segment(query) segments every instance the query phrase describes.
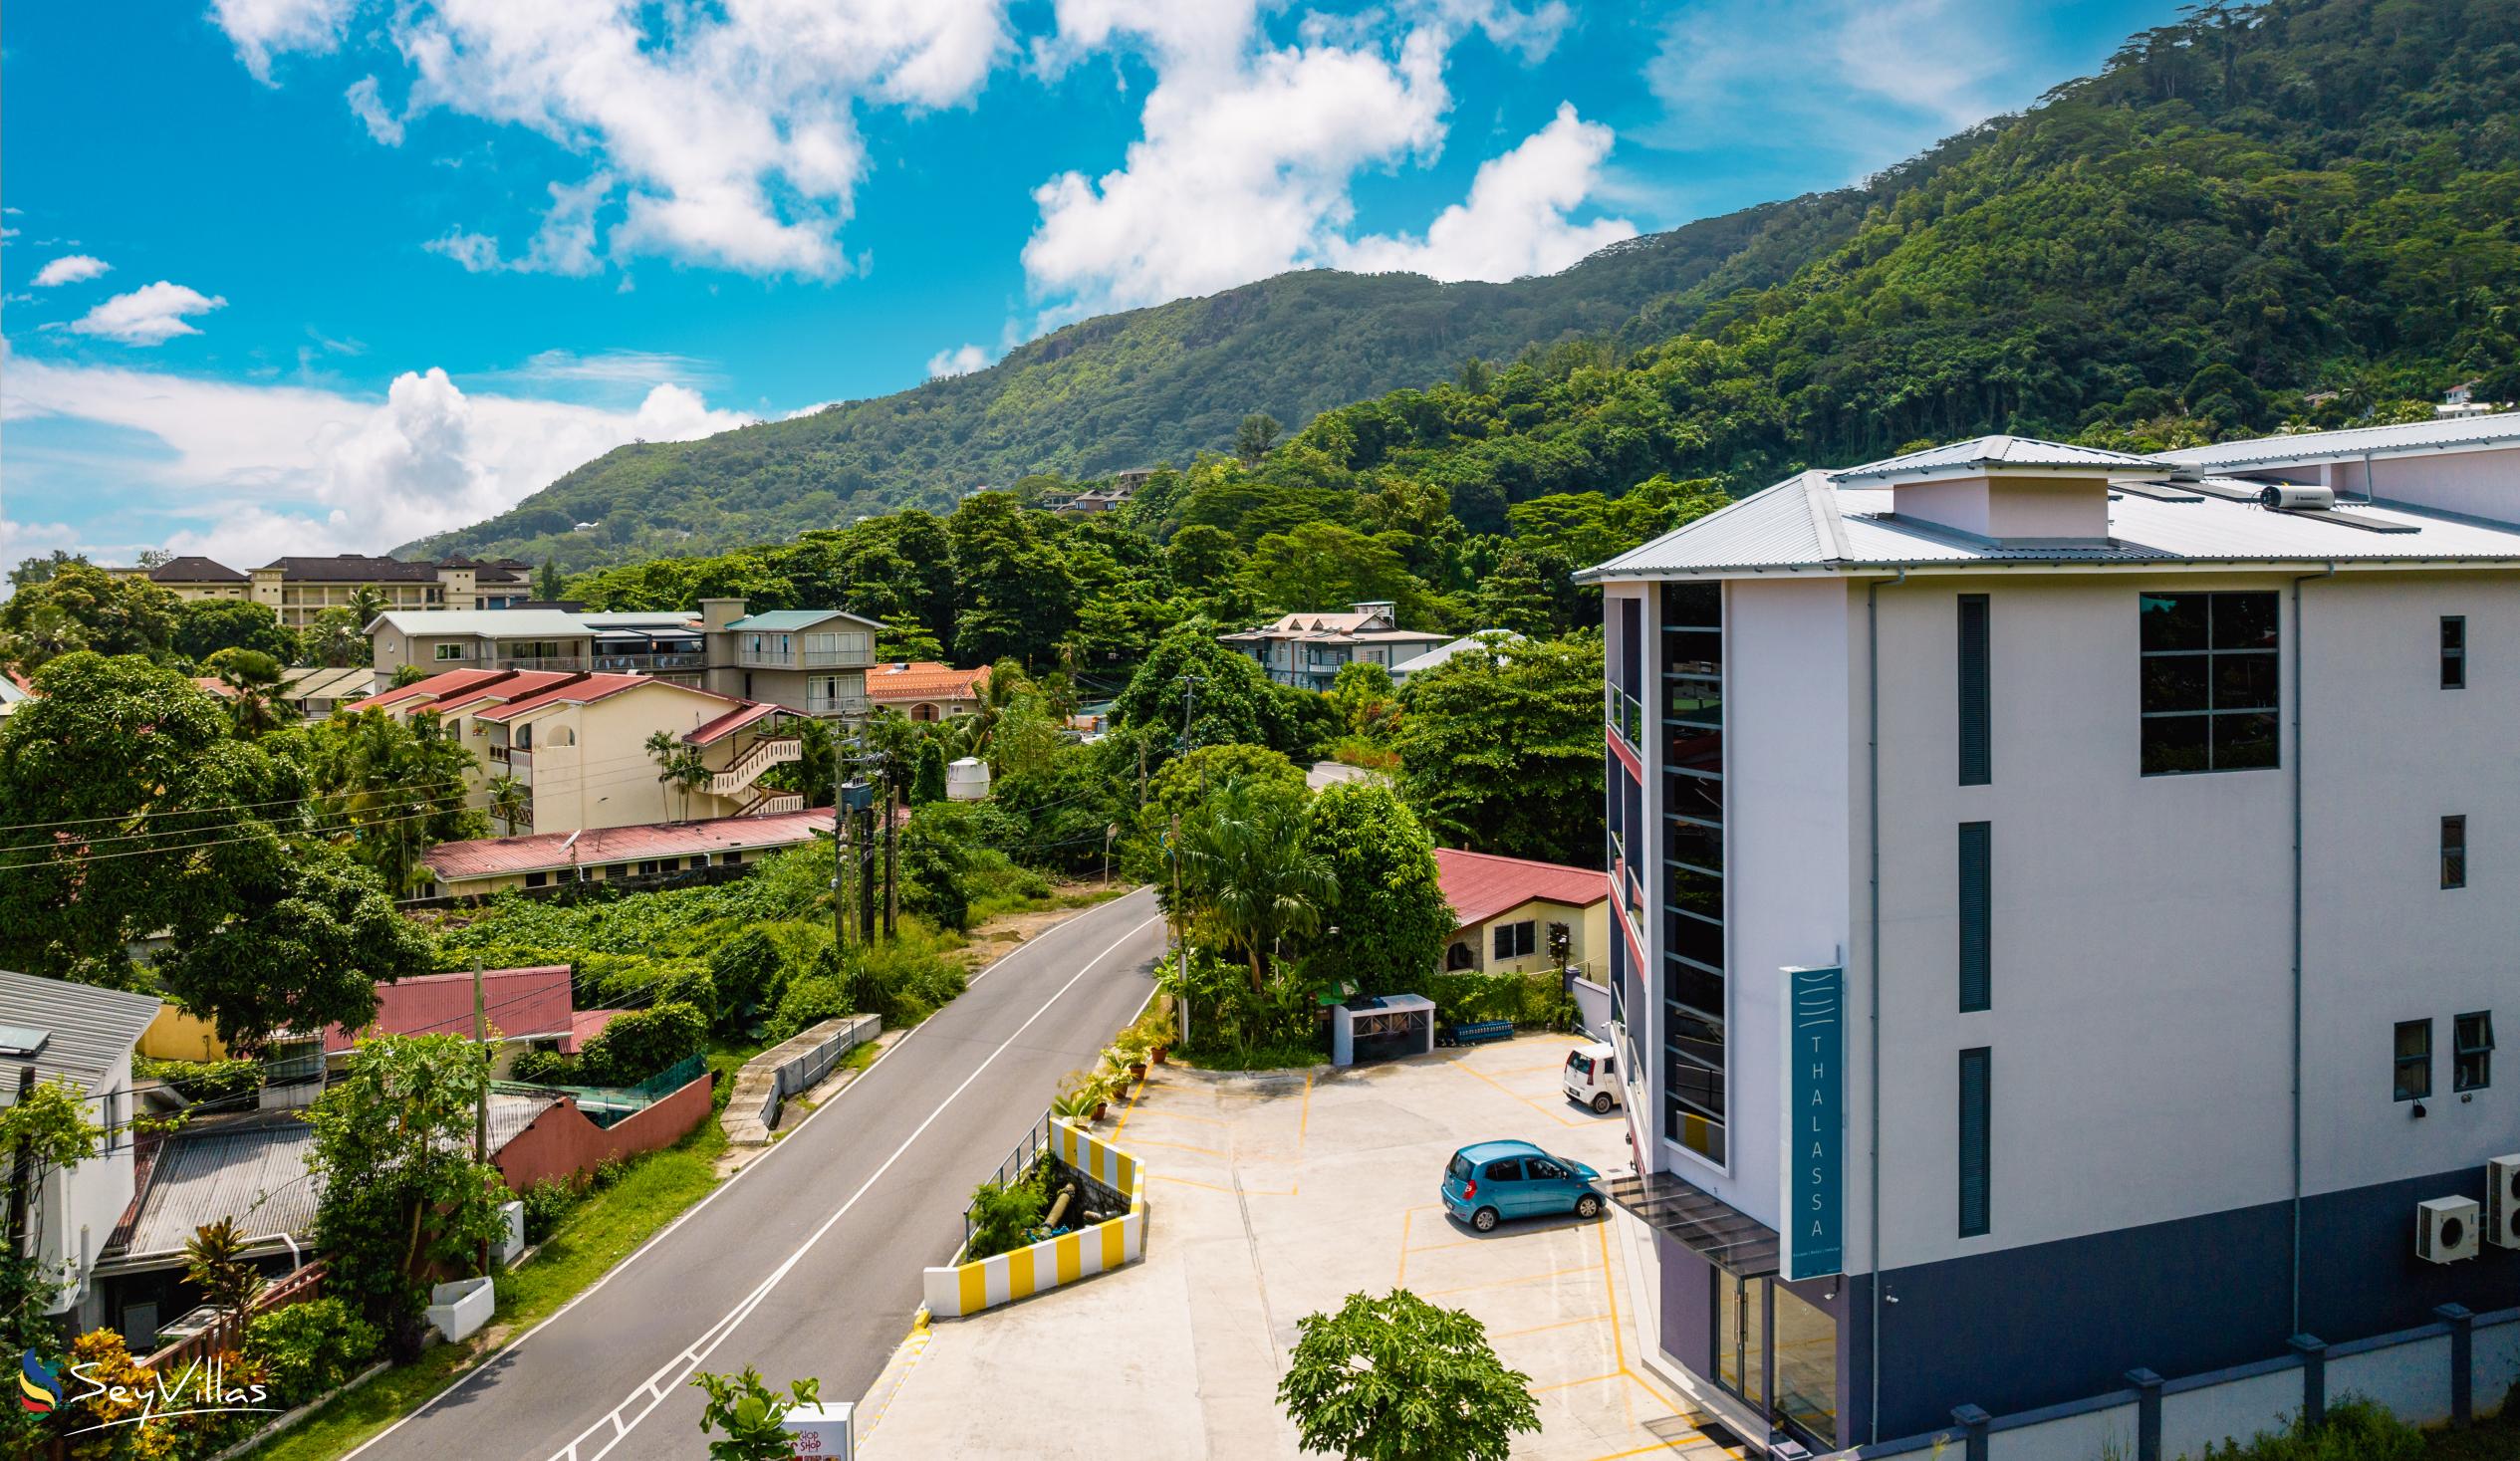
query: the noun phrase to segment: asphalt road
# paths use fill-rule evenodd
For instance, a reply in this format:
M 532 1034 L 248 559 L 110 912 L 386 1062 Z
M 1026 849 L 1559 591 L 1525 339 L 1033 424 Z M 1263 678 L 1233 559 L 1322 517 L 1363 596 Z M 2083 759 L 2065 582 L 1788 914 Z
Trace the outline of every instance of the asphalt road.
M 680 1461 L 704 1453 L 691 1370 L 735 1371 L 751 1363 L 777 1388 L 794 1376 L 818 1375 L 827 1400 L 857 1399 L 876 1379 L 920 1301 L 920 1269 L 952 1256 L 969 1193 L 1037 1121 L 1060 1076 L 1087 1066 L 1147 996 L 1162 934 L 1151 892 L 1142 889 L 1074 917 L 1001 960 L 773 1147 L 572 1304 L 416 1413 L 354 1454 L 366 1461 Z

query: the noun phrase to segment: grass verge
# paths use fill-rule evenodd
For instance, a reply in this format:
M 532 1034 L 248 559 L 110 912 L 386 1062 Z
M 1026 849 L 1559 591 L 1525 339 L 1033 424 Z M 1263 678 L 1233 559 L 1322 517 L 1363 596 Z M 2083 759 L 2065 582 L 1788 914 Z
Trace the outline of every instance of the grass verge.
M 490 1332 L 502 1336 L 495 1346 L 480 1339 L 434 1346 L 412 1364 L 391 1370 L 359 1390 L 331 1402 L 304 1423 L 252 1454 L 259 1461 L 328 1461 L 356 1447 L 494 1354 L 510 1339 L 542 1321 L 609 1272 L 640 1244 L 693 1205 L 717 1184 L 716 1161 L 727 1145 L 722 1127 L 712 1118 L 671 1147 L 632 1160 L 619 1181 L 580 1200 L 526 1268 L 497 1277 L 498 1304 Z

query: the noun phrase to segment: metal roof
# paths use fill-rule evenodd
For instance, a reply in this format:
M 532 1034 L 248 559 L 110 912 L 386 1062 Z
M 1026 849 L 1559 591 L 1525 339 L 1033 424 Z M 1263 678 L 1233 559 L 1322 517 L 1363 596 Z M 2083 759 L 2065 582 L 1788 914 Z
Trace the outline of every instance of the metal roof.
M 199 1227 L 232 1218 L 249 1238 L 284 1232 L 303 1240 L 312 1227 L 322 1186 L 306 1165 L 315 1142 L 314 1128 L 293 1116 L 172 1136 L 155 1151 L 144 1188 L 129 1222 L 115 1235 L 118 1256 L 127 1261 L 153 1255 L 177 1255 Z
M 1476 630 L 1419 654 L 1399 661 L 1389 667 L 1389 673 L 1396 680 L 1436 667 L 1467 649 L 1520 640 L 1523 636 L 1509 630 L 1491 628 Z
M 421 858 L 440 882 L 456 883 L 494 876 L 701 853 L 762 851 L 811 842 L 817 833 L 829 833 L 834 821 L 831 808 L 673 824 L 658 824 L 445 843 L 432 847 Z
M 834 618 L 844 618 L 879 629 L 884 626 L 837 609 L 776 610 L 750 614 L 732 621 L 726 627 L 731 630 L 758 631 L 792 631 L 808 628 Z
M 46 1039 L 32 1057 L 0 1053 L 0 1102 L 14 1102 L 18 1071 L 32 1067 L 40 1081 L 63 1076 L 91 1090 L 128 1056 L 135 1042 L 160 1012 L 160 1000 L 151 996 L 0 970 L 0 1025 L 43 1031 Z
M 513 609 L 456 610 L 444 609 L 389 610 L 380 614 L 362 631 L 373 635 L 378 625 L 388 625 L 405 635 L 535 638 L 586 637 L 593 631 L 580 615 L 553 609 Z
M 2520 445 L 2520 411 L 2497 414 L 2447 418 L 2408 423 L 2279 435 L 2157 453 L 2157 460 L 2184 467 L 2218 470 L 2273 466 L 2360 457 L 2366 454 L 2393 455 L 2469 446 Z
M 2317 564 L 2325 562 L 2520 564 L 2520 527 L 2385 501 L 2318 512 L 2272 512 L 2251 502 L 2201 494 L 2151 495 L 2137 487 L 2109 493 L 2109 537 L 2095 540 L 1991 540 L 1897 515 L 1888 492 L 1834 485 L 1825 473 L 1807 472 L 1740 500 L 1581 575 L 1586 580 L 1676 575 L 1745 575 L 1781 571 L 1857 572 L 1901 568 L 1990 568 L 2027 565 Z M 2356 525 L 2398 530 L 2358 532 Z
M 1838 481 L 1957 473 L 1981 469 L 2006 471 L 2101 470 L 2152 470 L 2156 463 L 2131 454 L 2034 438 L 2000 434 L 1988 435 L 1906 453 L 1829 474 Z

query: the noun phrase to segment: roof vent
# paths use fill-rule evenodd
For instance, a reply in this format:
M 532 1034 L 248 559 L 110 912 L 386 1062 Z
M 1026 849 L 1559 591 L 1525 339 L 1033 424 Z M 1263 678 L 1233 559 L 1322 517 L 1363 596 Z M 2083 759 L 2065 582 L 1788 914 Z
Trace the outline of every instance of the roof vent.
M 38 1054 L 49 1042 L 49 1031 L 33 1027 L 0 1026 L 0 1056 L 24 1058 Z
M 2278 483 L 2265 486 L 2258 495 L 2259 505 L 2269 510 L 2294 511 L 2323 511 L 2335 508 L 2336 496 L 2332 489 L 2318 486 Z

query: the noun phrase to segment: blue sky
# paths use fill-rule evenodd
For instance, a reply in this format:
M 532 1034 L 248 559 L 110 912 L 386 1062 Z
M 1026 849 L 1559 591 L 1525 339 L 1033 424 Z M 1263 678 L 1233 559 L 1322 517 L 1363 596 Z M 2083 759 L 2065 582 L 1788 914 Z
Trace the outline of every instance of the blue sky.
M 2127 32 L 2171 18 L 2171 0 L 1824 0 L 1596 7 L 1557 0 L 1398 0 L 1366 8 L 1163 0 L 665 0 L 640 6 L 588 0 L 218 0 L 193 12 L 95 5 L 9 6 L 0 25 L 0 316 L 8 354 L 0 365 L 0 561 L 65 546 L 117 561 L 155 546 L 259 563 L 280 552 L 374 551 L 494 513 L 623 440 L 688 437 L 976 366 L 1059 323 L 1316 265 L 1492 279 L 1553 270 L 1616 238 L 1854 179 L 2099 64 Z

